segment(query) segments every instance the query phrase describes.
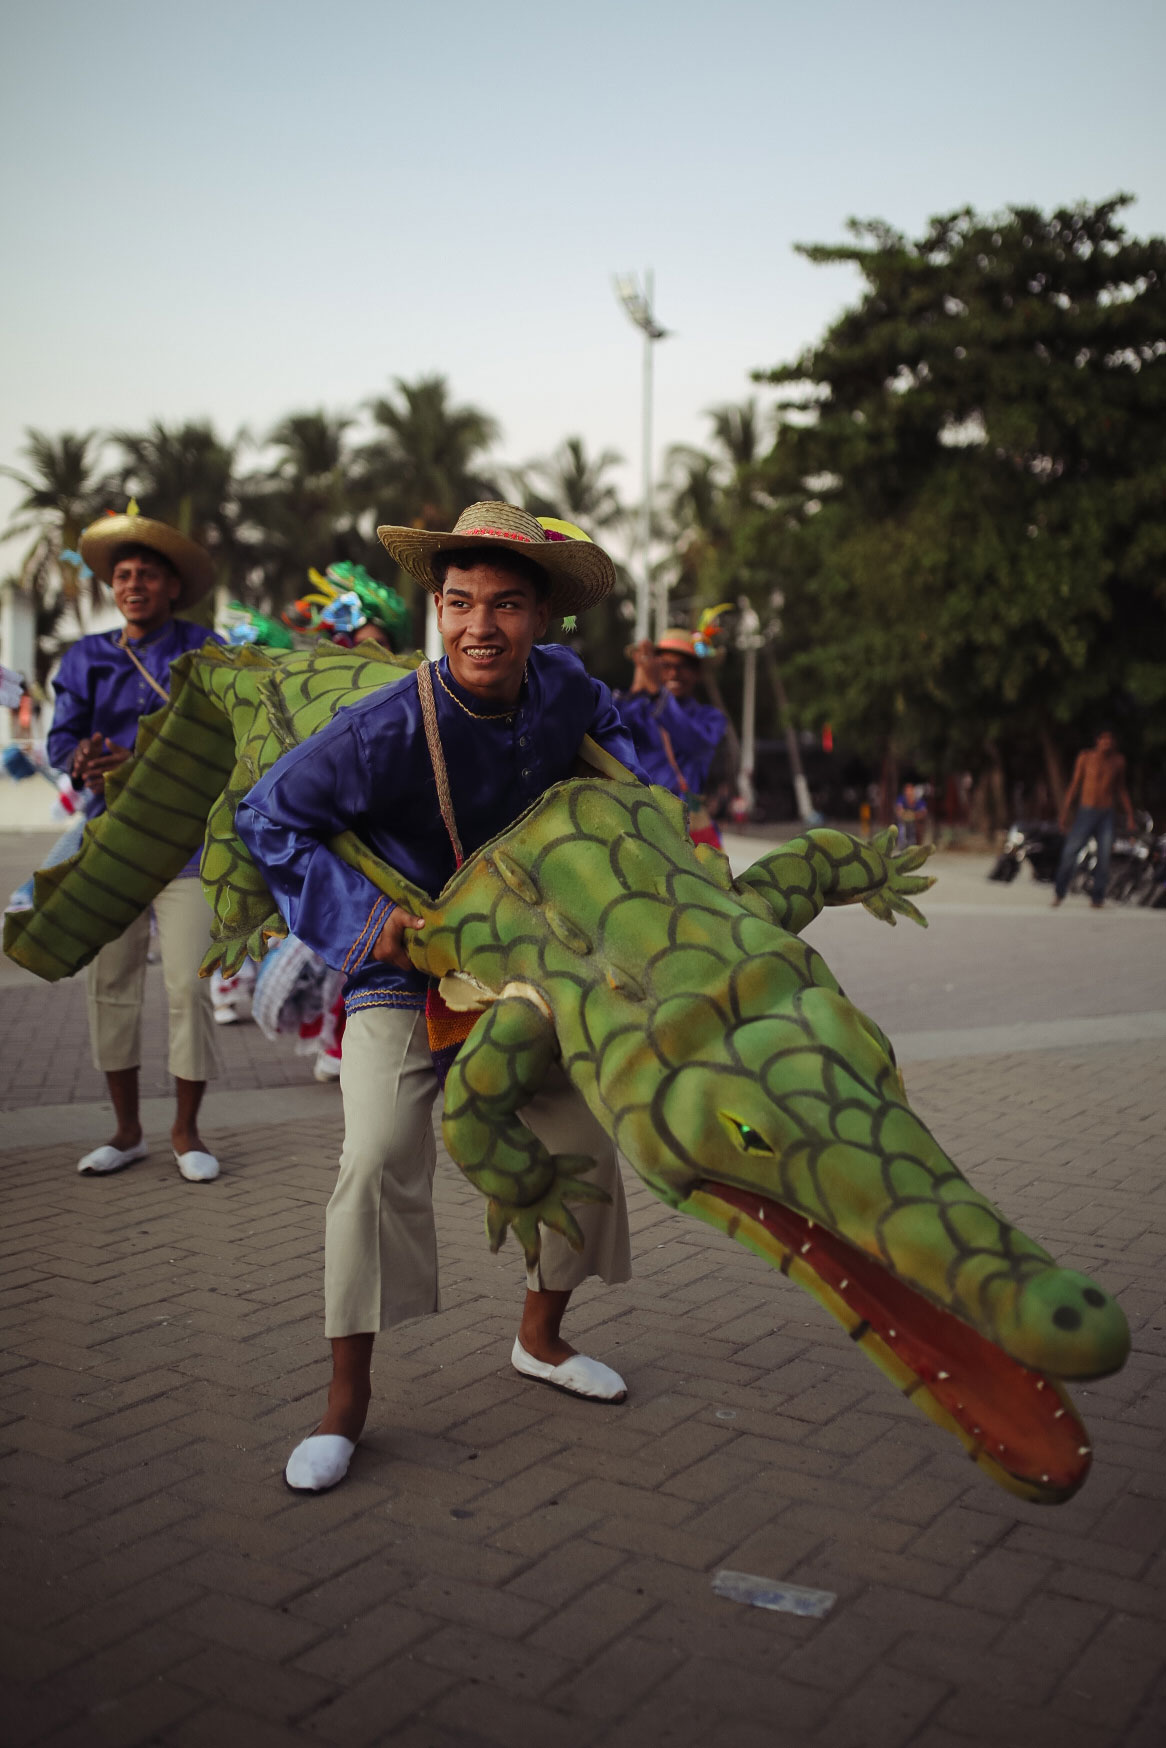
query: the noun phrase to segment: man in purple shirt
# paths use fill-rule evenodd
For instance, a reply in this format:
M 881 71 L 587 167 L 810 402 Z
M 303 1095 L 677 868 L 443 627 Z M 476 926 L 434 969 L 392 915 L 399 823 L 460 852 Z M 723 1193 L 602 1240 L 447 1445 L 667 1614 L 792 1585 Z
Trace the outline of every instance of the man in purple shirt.
M 105 776 L 131 756 L 140 717 L 161 707 L 168 697 L 170 662 L 214 635 L 173 614 L 203 596 L 213 582 L 213 563 L 205 550 L 172 528 L 134 513 L 104 517 L 81 536 L 81 555 L 99 578 L 109 584 L 124 623 L 120 631 L 84 636 L 65 653 L 54 681 L 56 703 L 47 745 L 50 762 L 88 792 L 89 817 L 104 810 Z M 196 1121 L 206 1082 L 216 1063 L 209 987 L 197 973 L 209 941 L 210 912 L 198 879 L 197 857 L 157 897 L 155 905 L 169 1013 L 169 1064 L 176 1083 L 176 1114 L 171 1136 L 177 1167 L 187 1181 L 208 1181 L 218 1175 L 218 1161 L 202 1144 Z M 139 1112 L 140 1033 L 149 933 L 148 912 L 98 954 L 87 973 L 89 1022 L 95 1065 L 105 1073 L 117 1125 L 111 1141 L 85 1154 L 77 1166 L 82 1175 L 108 1175 L 146 1157 Z
M 701 703 L 694 695 L 707 646 L 698 634 L 671 628 L 655 644 L 646 639 L 631 650 L 635 670 L 631 690 L 616 693 L 616 704 L 648 779 L 684 799 L 690 808 L 690 833 L 695 840 L 720 846 L 721 840 L 714 818 L 717 803 L 726 795 L 731 778 L 726 718 L 716 706 Z
M 293 1490 L 321 1492 L 343 1480 L 368 1412 L 374 1336 L 405 1320 L 438 1310 L 437 1257 L 431 1186 L 435 1160 L 432 1109 L 438 1086 L 424 1018 L 428 983 L 407 958 L 405 935 L 422 921 L 394 906 L 328 848 L 328 840 L 347 829 L 435 897 L 463 859 L 508 826 L 550 786 L 572 774 L 581 742 L 587 734 L 640 774 L 608 690 L 562 645 L 535 646 L 552 614 L 576 613 L 611 590 L 615 574 L 610 559 L 588 540 L 549 536 L 537 520 L 511 505 L 471 505 L 449 535 L 394 527 L 377 531 L 392 556 L 434 594 L 446 656 L 337 714 L 329 725 L 280 759 L 238 806 L 235 823 L 293 932 L 348 978 L 341 1080 L 346 1127 L 339 1177 L 326 1214 L 325 1333 L 332 1343 L 333 1374 L 327 1409 L 315 1432 L 294 1449 L 284 1475 Z M 539 1263 L 527 1272 L 527 1293 L 510 1363 L 521 1373 L 591 1400 L 622 1402 L 627 1390 L 617 1372 L 573 1350 L 559 1332 L 571 1290 L 590 1274 L 615 1283 L 631 1274 L 626 1208 L 613 1144 L 560 1071 L 521 1113 L 550 1153 L 584 1152 L 597 1161 L 590 1178 L 611 1200 L 573 1208 L 585 1242 L 580 1255 L 558 1233 L 543 1229 Z

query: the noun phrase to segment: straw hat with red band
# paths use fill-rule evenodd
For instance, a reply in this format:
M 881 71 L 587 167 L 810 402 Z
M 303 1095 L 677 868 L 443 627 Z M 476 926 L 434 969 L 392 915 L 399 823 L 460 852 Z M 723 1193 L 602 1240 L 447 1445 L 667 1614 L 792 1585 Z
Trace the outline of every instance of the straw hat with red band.
M 175 611 L 190 606 L 209 591 L 215 580 L 214 561 L 205 549 L 167 524 L 139 514 L 133 503 L 126 514 L 107 514 L 88 526 L 80 536 L 79 549 L 83 560 L 104 583 L 111 583 L 117 549 L 129 545 L 141 545 L 162 555 L 172 565 L 180 580 L 180 592 L 174 603 Z
M 608 555 L 571 524 L 549 521 L 549 527 L 517 506 L 487 501 L 473 504 L 459 516 L 450 533 L 394 525 L 377 527 L 378 538 L 397 563 L 434 595 L 442 588 L 431 566 L 436 555 L 469 548 L 493 548 L 514 553 L 536 563 L 546 572 L 549 584 L 549 604 L 553 614 L 577 614 L 609 595 L 616 581 L 615 566 Z

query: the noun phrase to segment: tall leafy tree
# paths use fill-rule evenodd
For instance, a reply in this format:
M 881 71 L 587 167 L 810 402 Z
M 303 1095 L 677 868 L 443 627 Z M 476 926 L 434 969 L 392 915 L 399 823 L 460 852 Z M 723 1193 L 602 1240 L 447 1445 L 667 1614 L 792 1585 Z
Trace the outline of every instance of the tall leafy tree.
M 525 474 L 537 482 L 550 509 L 540 512 L 576 523 L 593 536 L 621 525 L 626 515 L 616 486 L 609 476 L 623 461 L 623 456 L 613 449 L 604 449 L 594 456 L 588 454 L 584 440 L 576 435 L 565 439 L 549 458 L 529 463 Z
M 867 737 L 944 761 L 1018 772 L 1036 746 L 1054 793 L 1062 782 L 1064 753 L 1103 711 L 1124 717 L 1128 738 L 1164 736 L 1159 705 L 1166 694 L 1166 240 L 1130 238 L 1120 220 L 1126 197 L 1044 213 L 1022 206 L 988 218 L 966 209 L 936 219 L 913 241 L 881 222 L 852 222 L 850 243 L 802 248 L 811 262 L 855 266 L 866 282 L 863 294 L 801 358 L 759 377 L 778 388 L 782 411 L 777 441 L 759 473 L 768 502 L 743 519 L 734 539 L 737 560 L 760 588 L 778 582 L 786 594 L 788 630 L 802 648 L 792 676 L 804 709 Z
M 373 501 L 379 519 L 430 528 L 448 528 L 468 503 L 497 495 L 497 485 L 485 469 L 485 453 L 499 437 L 497 422 L 476 406 L 453 404 L 446 378 L 436 375 L 410 382 L 396 378 L 394 394 L 375 398 L 367 404 L 376 434 L 359 452 L 365 494 Z
M 83 614 L 86 604 L 75 565 L 58 563 L 62 550 L 75 550 L 83 528 L 106 506 L 107 484 L 100 472 L 101 440 L 97 433 L 63 433 L 57 437 L 29 428 L 22 450 L 27 469 L 1 468 L 23 491 L 4 537 L 33 536 L 22 558 L 18 581 L 36 597 L 38 615 L 44 616 L 45 627 L 55 626 L 58 615 L 54 604 L 59 597 Z
M 506 487 L 529 512 L 573 522 L 598 541 L 609 539 L 625 523 L 627 514 L 610 474 L 624 460 L 619 453 L 609 448 L 590 455 L 583 438 L 577 435 L 567 437 L 549 457 L 535 460 L 511 472 Z M 559 637 L 579 654 L 591 671 L 614 685 L 625 684 L 628 670 L 625 652 L 634 615 L 632 580 L 617 561 L 617 583 L 612 595 L 589 610 L 571 631 L 560 633 L 553 623 L 548 636 Z
M 678 589 L 695 603 L 737 588 L 733 535 L 739 521 L 747 512 L 766 501 L 759 491 L 758 468 L 764 445 L 763 419 L 754 397 L 739 404 L 728 403 L 709 410 L 710 435 L 708 447 L 676 444 L 668 453 L 664 500 L 665 528 L 672 544 Z
M 486 453 L 499 437 L 499 427 L 492 417 L 474 405 L 453 403 L 445 376 L 433 375 L 410 382 L 396 377 L 392 394 L 374 398 L 366 404 L 374 425 L 374 436 L 357 453 L 359 490 L 374 512 L 373 521 L 447 530 L 469 503 L 499 496 L 500 487 L 486 468 Z M 399 570 L 394 581 L 405 599 L 413 605 L 417 638 L 421 642 L 423 600 L 415 582 Z
M 362 501 L 348 435 L 355 420 L 349 415 L 316 410 L 288 415 L 271 430 L 265 442 L 273 457 L 270 465 L 244 477 L 239 485 L 240 524 L 249 559 L 259 577 L 252 589 L 270 608 L 284 605 L 305 590 L 309 567 L 323 568 L 341 558 L 365 563 L 370 556 L 369 541 L 357 523 Z

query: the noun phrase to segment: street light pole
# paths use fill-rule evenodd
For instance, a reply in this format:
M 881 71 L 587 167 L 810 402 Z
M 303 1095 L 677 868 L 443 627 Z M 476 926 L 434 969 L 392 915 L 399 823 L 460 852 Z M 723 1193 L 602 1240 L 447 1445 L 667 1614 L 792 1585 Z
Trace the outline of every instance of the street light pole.
M 816 816 L 801 757 L 797 734 L 794 726 L 775 648 L 781 629 L 780 613 L 784 603 L 784 597 L 780 589 L 773 589 L 771 599 L 774 615 L 768 627 L 768 637 L 764 640 L 769 676 L 780 722 L 786 741 L 788 759 L 798 815 L 803 823 L 811 824 Z
M 737 645 L 744 655 L 743 670 L 742 720 L 740 762 L 738 776 L 738 796 L 745 817 L 752 815 L 756 802 L 754 779 L 756 756 L 756 686 L 757 652 L 762 642 L 760 619 L 747 596 L 741 596 L 738 602 Z
M 643 370 L 642 453 L 641 563 L 636 588 L 635 638 L 638 643 L 649 637 L 652 606 L 651 556 L 653 491 L 652 425 L 653 421 L 653 345 L 668 333 L 657 321 L 654 312 L 654 274 L 649 268 L 645 273 L 643 291 L 633 276 L 625 275 L 615 279 L 616 292 L 629 317 L 644 336 Z M 656 636 L 661 636 L 667 625 L 668 588 L 666 575 L 658 579 L 655 604 Z

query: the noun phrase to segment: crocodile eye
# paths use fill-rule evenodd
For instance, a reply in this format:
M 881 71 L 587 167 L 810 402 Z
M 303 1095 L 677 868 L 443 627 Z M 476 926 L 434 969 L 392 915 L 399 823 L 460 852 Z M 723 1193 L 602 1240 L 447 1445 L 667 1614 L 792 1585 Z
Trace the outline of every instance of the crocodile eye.
M 727 1113 L 722 1112 L 721 1116 L 730 1129 L 737 1144 L 743 1152 L 757 1154 L 773 1155 L 773 1150 L 761 1133 L 747 1124 Z

